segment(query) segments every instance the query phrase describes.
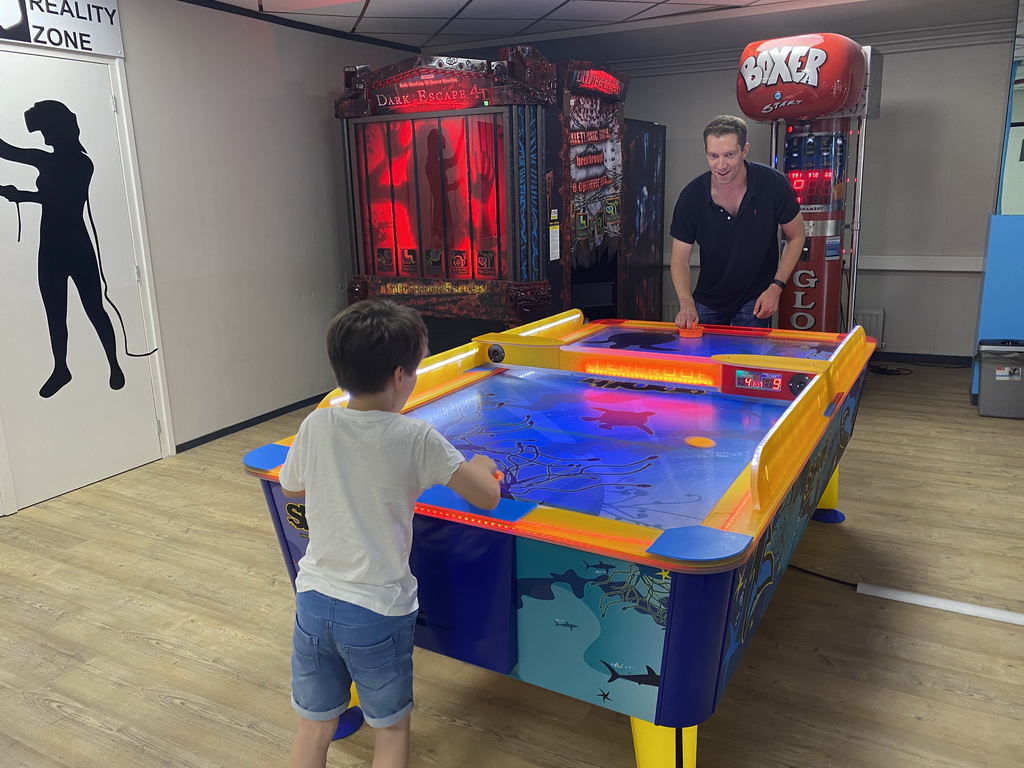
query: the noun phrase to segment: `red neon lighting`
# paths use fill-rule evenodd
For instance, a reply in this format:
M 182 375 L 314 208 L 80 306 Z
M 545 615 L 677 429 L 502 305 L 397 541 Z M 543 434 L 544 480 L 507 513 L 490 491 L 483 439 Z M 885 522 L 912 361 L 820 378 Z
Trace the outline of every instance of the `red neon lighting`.
M 358 189 L 364 270 L 368 275 L 493 280 L 507 275 L 507 223 L 503 221 L 505 176 L 502 161 L 504 134 L 500 116 L 488 114 L 382 121 L 355 125 L 353 168 Z
M 725 522 L 720 529 L 726 531 L 730 530 L 733 525 L 740 514 L 750 502 L 752 498 L 752 493 L 748 490 L 739 501 Z
M 697 362 L 675 362 L 657 358 L 647 359 L 643 356 L 634 353 L 629 355 L 594 357 L 586 356 L 581 359 L 579 371 L 586 373 L 625 378 L 630 378 L 712 388 L 718 388 L 720 373 L 717 364 Z
M 614 76 L 604 71 L 591 69 L 576 72 L 575 83 L 578 87 L 597 92 L 615 96 L 620 95 L 622 87 L 620 81 Z

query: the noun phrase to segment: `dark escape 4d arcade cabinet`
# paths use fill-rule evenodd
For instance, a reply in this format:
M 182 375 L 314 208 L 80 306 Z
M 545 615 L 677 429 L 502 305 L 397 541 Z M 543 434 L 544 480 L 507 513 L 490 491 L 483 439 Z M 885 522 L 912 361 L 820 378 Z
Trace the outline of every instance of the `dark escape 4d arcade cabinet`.
M 345 91 L 334 107 L 344 126 L 355 223 L 355 264 L 348 291 L 350 301 L 386 297 L 413 307 L 425 315 L 432 338 L 451 347 L 479 334 L 519 325 L 575 306 L 588 316 L 660 320 L 665 127 L 637 121 L 627 127 L 622 112 L 627 80 L 601 65 L 571 61 L 560 77 L 557 67 L 529 46 L 501 48 L 498 61 L 420 56 L 374 71 L 364 66 L 345 68 Z

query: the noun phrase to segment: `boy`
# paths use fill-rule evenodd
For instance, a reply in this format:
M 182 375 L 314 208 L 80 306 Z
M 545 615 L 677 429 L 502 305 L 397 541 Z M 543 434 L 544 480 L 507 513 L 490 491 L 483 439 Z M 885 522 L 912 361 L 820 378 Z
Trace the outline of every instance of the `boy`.
M 296 581 L 296 611 L 292 663 L 292 703 L 300 718 L 288 768 L 324 767 L 339 715 L 348 707 L 350 684 L 355 683 L 366 722 L 376 730 L 372 768 L 406 768 L 408 763 L 412 681 L 413 629 L 418 608 L 417 583 L 409 568 L 414 501 L 425 488 L 443 483 L 475 506 L 492 510 L 501 498 L 493 460 L 479 454 L 468 461 L 427 422 L 399 414 L 416 384 L 417 368 L 427 351 L 427 329 L 416 311 L 387 301 L 361 301 L 333 318 L 327 332 L 328 355 L 339 386 L 351 396 L 347 407 L 316 409 L 301 425 L 279 475 L 283 493 L 291 498 L 305 494 L 309 539 Z

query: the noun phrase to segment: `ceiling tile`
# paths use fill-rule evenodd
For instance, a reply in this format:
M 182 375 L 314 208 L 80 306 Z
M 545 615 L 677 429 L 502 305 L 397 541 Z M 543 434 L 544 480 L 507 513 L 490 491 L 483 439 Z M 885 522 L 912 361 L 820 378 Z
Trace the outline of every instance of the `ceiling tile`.
M 584 22 L 577 20 L 557 19 L 553 19 L 549 17 L 532 23 L 524 32 L 530 34 L 537 34 L 567 30 L 573 30 L 582 28 L 599 27 L 600 24 L 596 25 L 592 23 Z
M 467 0 L 367 0 L 366 15 L 377 17 L 442 17 L 449 18 L 457 13 L 465 4 Z
M 416 33 L 403 33 L 390 32 L 386 33 L 374 33 L 372 34 L 364 33 L 364 36 L 378 40 L 410 46 L 417 48 L 422 48 L 428 41 L 433 39 L 432 34 Z M 415 55 L 410 52 L 410 56 Z
M 432 34 L 440 30 L 447 21 L 447 18 L 419 18 L 397 17 L 368 17 L 364 16 L 353 31 L 359 34 L 412 33 L 425 34 Z
M 459 14 L 459 18 L 496 19 L 503 18 L 514 18 L 523 19 L 527 21 L 544 16 L 562 4 L 565 0 L 519 0 L 511 2 L 507 0 L 471 0 L 467 7 Z
M 481 35 L 473 34 L 453 34 L 441 33 L 432 37 L 429 44 L 432 46 L 455 44 L 474 43 L 481 42 Z M 487 58 L 492 60 L 497 58 L 498 50 L 497 44 L 491 53 L 488 54 Z
M 286 13 L 293 14 L 328 14 L 334 16 L 357 17 L 362 11 L 364 4 L 364 0 L 261 0 L 251 0 L 247 5 L 261 6 L 264 12 L 277 15 Z M 239 1 L 231 4 L 240 5 Z
M 630 19 L 631 21 L 635 20 L 644 19 L 697 12 L 706 12 L 709 6 L 704 6 L 689 4 L 673 4 L 665 3 L 643 11 Z
M 717 8 L 726 9 L 732 7 L 742 7 L 756 4 L 760 2 L 777 3 L 781 0 L 661 0 L 664 4 L 685 5 L 699 5 L 708 8 Z
M 515 35 L 521 33 L 523 29 L 531 23 L 527 20 L 515 19 L 465 19 L 461 17 L 451 20 L 441 31 L 445 33 L 474 35 L 479 38 Z
M 584 21 L 611 22 L 620 22 L 643 10 L 643 3 L 609 2 L 601 0 L 569 0 L 566 4 L 558 8 L 547 17 L 551 19 L 572 19 Z M 650 6 L 656 5 L 652 2 Z

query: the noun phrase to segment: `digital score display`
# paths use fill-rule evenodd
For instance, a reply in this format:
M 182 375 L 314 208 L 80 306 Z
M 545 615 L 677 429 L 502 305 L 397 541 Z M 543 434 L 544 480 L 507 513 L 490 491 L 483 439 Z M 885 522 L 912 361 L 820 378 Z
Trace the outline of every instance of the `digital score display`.
M 790 126 L 785 145 L 783 168 L 796 195 L 798 204 L 804 209 L 812 211 L 842 210 L 845 203 L 846 134 L 840 133 L 811 133 L 807 130 L 797 130 Z
M 802 206 L 814 206 L 827 205 L 832 202 L 834 173 L 830 170 L 789 170 L 788 176 L 797 198 L 797 202 Z
M 740 389 L 776 392 L 783 392 L 784 373 L 756 372 L 741 370 L 735 370 L 735 388 Z

